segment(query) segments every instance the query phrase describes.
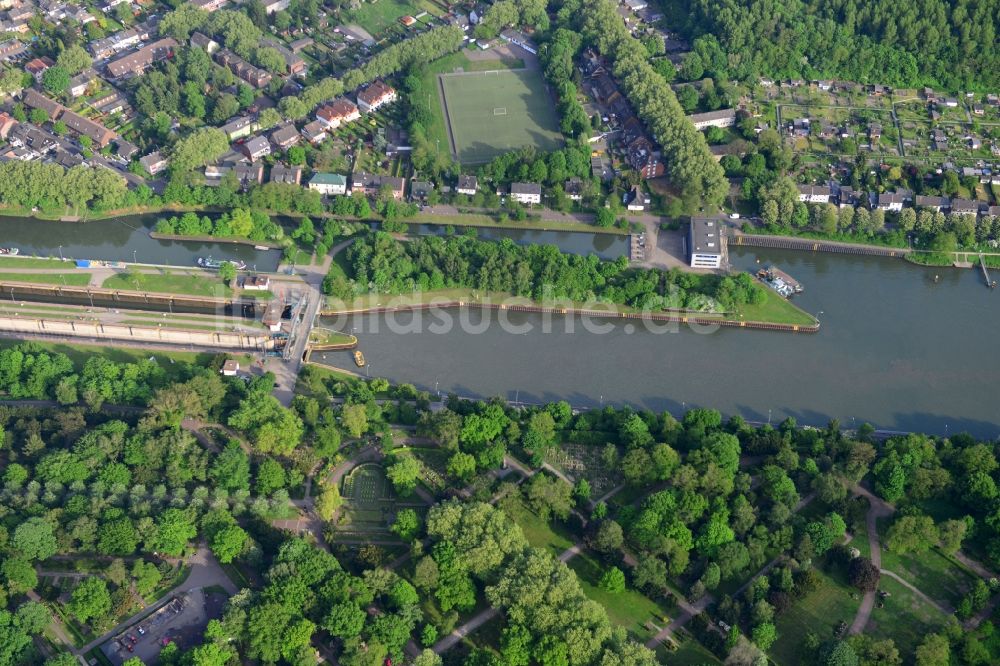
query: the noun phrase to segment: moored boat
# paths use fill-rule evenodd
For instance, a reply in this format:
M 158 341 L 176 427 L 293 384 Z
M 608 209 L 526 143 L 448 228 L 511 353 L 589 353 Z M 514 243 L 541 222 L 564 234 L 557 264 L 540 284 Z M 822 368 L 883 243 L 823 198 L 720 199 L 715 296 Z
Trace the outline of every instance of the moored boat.
M 211 257 L 200 257 L 196 260 L 199 267 L 210 269 L 218 269 L 225 263 L 232 263 L 237 270 L 246 270 L 246 263 L 241 260 L 232 261 L 216 260 Z
M 19 254 L 19 249 L 15 247 L 0 247 L 0 255 L 14 256 Z
M 756 277 L 784 298 L 788 298 L 795 294 L 803 292 L 803 287 L 799 282 L 783 271 L 773 266 L 767 266 L 756 272 Z

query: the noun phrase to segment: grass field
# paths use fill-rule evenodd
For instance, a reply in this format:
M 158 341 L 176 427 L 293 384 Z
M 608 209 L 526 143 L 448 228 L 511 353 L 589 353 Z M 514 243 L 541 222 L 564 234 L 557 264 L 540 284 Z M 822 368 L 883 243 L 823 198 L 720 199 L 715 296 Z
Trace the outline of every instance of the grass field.
M 0 281 L 9 282 L 17 282 L 37 284 L 46 284 L 76 286 L 85 286 L 89 284 L 91 275 L 87 273 L 0 273 Z
M 210 297 L 224 297 L 233 295 L 233 289 L 226 286 L 219 280 L 207 279 L 202 276 L 178 274 L 157 274 L 137 273 L 132 275 L 121 273 L 107 278 L 101 286 L 107 289 L 115 289 L 125 291 L 139 291 Z
M 900 555 L 883 548 L 882 555 L 882 567 L 895 573 L 915 586 L 940 604 L 954 608 L 959 604 L 962 598 L 974 585 L 976 578 L 957 562 L 951 560 L 935 548 L 918 555 L 910 554 Z
M 445 75 L 441 77 L 449 121 L 459 161 L 468 164 L 485 163 L 502 153 L 532 144 L 542 152 L 556 149 L 562 146 L 558 117 L 553 100 L 547 89 L 541 73 L 536 70 L 498 71 Z
M 58 259 L 33 257 L 27 256 L 0 256 L 0 267 L 7 268 L 58 268 L 64 266 L 73 266 Z
M 544 549 L 557 556 L 573 545 L 573 541 L 566 535 L 558 532 L 519 501 L 513 501 L 504 505 L 504 509 L 508 514 L 521 528 L 526 538 L 531 546 Z
M 852 590 L 840 584 L 821 570 L 817 570 L 820 575 L 822 582 L 818 589 L 799 601 L 777 619 L 776 624 L 779 637 L 770 650 L 770 655 L 776 664 L 783 666 L 808 663 L 807 656 L 803 650 L 803 639 L 808 632 L 814 632 L 823 640 L 832 638 L 834 629 L 843 621 L 849 624 L 853 620 L 861 599 L 851 599 Z
M 780 296 L 770 288 L 764 288 L 767 297 L 763 303 L 758 305 L 742 305 L 740 311 L 746 321 L 759 321 L 809 326 L 815 323 L 813 316 L 805 312 L 789 301 Z
M 601 565 L 586 553 L 580 553 L 568 561 L 568 566 L 575 571 L 586 595 L 603 606 L 607 611 L 611 621 L 623 627 L 638 641 L 645 642 L 656 633 L 645 626 L 649 620 L 661 627 L 670 622 L 666 619 L 673 609 L 656 603 L 634 589 L 627 589 L 621 593 L 610 593 L 597 586 L 603 573 Z
M 884 607 L 874 609 L 866 629 L 865 633 L 877 639 L 892 638 L 898 647 L 905 663 L 912 663 L 913 651 L 923 640 L 926 635 L 940 629 L 948 617 L 936 608 L 922 600 L 897 581 L 887 576 L 882 576 L 879 585 L 880 589 L 887 592 L 891 595 L 884 599 Z

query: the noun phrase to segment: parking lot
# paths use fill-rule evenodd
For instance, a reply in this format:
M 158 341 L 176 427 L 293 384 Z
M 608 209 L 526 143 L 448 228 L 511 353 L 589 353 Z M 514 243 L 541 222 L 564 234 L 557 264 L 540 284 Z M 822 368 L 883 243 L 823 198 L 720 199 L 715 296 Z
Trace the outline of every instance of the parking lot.
M 207 594 L 201 589 L 194 589 L 176 598 L 158 610 L 101 645 L 101 649 L 110 661 L 117 666 L 133 656 L 137 656 L 148 666 L 152 666 L 158 662 L 160 650 L 172 641 L 183 651 L 201 642 L 203 631 L 209 620 L 220 617 L 227 597 L 223 594 Z

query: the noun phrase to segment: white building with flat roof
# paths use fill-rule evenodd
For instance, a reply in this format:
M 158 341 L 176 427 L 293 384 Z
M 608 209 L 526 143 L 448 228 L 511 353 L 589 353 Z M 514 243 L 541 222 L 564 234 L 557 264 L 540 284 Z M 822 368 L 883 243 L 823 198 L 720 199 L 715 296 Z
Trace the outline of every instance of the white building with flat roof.
M 693 217 L 690 224 L 689 239 L 689 248 L 690 266 L 696 268 L 705 268 L 716 269 L 721 268 L 725 249 L 725 239 L 718 219 Z

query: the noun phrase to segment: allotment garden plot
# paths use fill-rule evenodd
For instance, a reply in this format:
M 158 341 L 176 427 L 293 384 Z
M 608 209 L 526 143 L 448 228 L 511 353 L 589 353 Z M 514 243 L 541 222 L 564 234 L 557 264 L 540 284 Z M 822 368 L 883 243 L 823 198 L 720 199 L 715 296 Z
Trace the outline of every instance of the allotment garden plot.
M 395 518 L 396 512 L 403 508 L 413 508 L 422 513 L 426 506 L 415 496 L 408 498 L 401 498 L 396 495 L 382 465 L 378 463 L 371 462 L 361 464 L 353 468 L 343 479 L 341 490 L 343 504 L 336 527 L 337 534 L 343 537 L 384 535 L 389 538 L 396 539 L 389 529 Z
M 523 69 L 445 74 L 439 77 L 445 103 L 446 116 L 457 157 L 463 163 L 484 163 L 505 152 L 531 145 L 542 151 L 558 149 L 562 144 L 555 104 L 540 72 L 534 69 Z

